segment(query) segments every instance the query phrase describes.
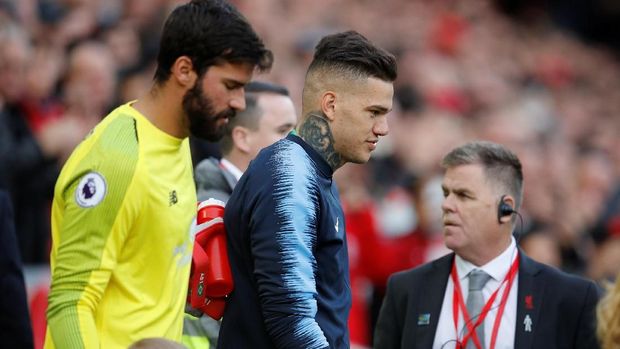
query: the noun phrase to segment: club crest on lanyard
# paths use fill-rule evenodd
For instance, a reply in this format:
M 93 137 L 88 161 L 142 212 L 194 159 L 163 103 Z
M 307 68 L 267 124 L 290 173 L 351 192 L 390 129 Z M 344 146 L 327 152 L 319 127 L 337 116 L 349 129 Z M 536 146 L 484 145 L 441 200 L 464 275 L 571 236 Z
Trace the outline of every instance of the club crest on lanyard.
M 533 302 L 533 300 L 532 295 L 528 295 L 526 296 L 525 297 L 525 308 L 529 310 L 530 310 L 534 309 Z

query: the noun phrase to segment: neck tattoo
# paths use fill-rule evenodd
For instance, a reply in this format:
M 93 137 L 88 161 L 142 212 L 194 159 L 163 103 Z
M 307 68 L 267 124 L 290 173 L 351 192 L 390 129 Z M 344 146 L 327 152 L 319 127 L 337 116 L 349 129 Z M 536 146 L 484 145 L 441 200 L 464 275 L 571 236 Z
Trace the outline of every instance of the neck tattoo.
M 300 137 L 314 148 L 318 152 L 319 152 L 328 163 L 334 171 L 343 165 L 344 163 L 341 156 L 335 151 L 334 146 L 335 142 L 330 128 L 326 118 L 323 113 L 314 111 L 308 114 L 303 122 L 299 127 L 299 133 Z

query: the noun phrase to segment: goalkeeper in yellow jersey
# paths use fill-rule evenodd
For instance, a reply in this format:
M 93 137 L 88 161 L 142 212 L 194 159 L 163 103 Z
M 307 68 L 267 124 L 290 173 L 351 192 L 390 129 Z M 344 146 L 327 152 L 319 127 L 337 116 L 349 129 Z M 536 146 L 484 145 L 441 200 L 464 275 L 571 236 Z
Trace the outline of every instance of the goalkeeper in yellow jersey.
M 232 6 L 221 0 L 194 0 L 175 9 L 167 19 L 163 29 L 153 86 L 147 94 L 138 100 L 122 105 L 110 113 L 75 150 L 65 165 L 56 184 L 52 212 L 51 286 L 47 314 L 48 325 L 45 348 L 125 348 L 142 338 L 161 337 L 175 341 L 181 341 L 184 308 L 186 299 L 193 243 L 190 227 L 196 213 L 196 197 L 188 139 L 189 134 L 212 141 L 220 139 L 229 118 L 245 108 L 244 87 L 251 79 L 255 70 L 268 70 L 272 63 L 272 56 L 245 18 Z

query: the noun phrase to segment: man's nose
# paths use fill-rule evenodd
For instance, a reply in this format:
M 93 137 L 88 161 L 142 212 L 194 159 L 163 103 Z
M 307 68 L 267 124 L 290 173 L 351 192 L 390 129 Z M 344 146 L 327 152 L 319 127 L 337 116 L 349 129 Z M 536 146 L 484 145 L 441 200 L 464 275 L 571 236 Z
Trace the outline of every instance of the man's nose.
M 378 118 L 374 125 L 373 130 L 374 134 L 380 136 L 384 136 L 388 134 L 389 132 L 389 128 L 387 120 L 388 119 L 384 116 Z
M 444 214 L 445 213 L 453 211 L 454 211 L 454 206 L 451 197 L 453 196 L 449 195 L 446 195 L 448 196 L 445 196 L 442 202 L 441 208 Z
M 243 88 L 239 88 L 232 92 L 233 94 L 229 104 L 231 108 L 236 110 L 239 111 L 245 110 L 246 106 L 245 99 L 245 92 Z

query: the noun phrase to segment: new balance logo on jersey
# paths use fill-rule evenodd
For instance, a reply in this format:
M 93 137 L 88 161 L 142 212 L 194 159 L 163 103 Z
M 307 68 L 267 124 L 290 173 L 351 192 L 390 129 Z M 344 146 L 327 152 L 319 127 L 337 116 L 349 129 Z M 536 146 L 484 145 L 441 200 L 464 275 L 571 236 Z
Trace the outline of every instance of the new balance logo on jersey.
M 171 206 L 177 204 L 178 201 L 177 194 L 176 190 L 172 190 L 169 194 L 169 206 Z

